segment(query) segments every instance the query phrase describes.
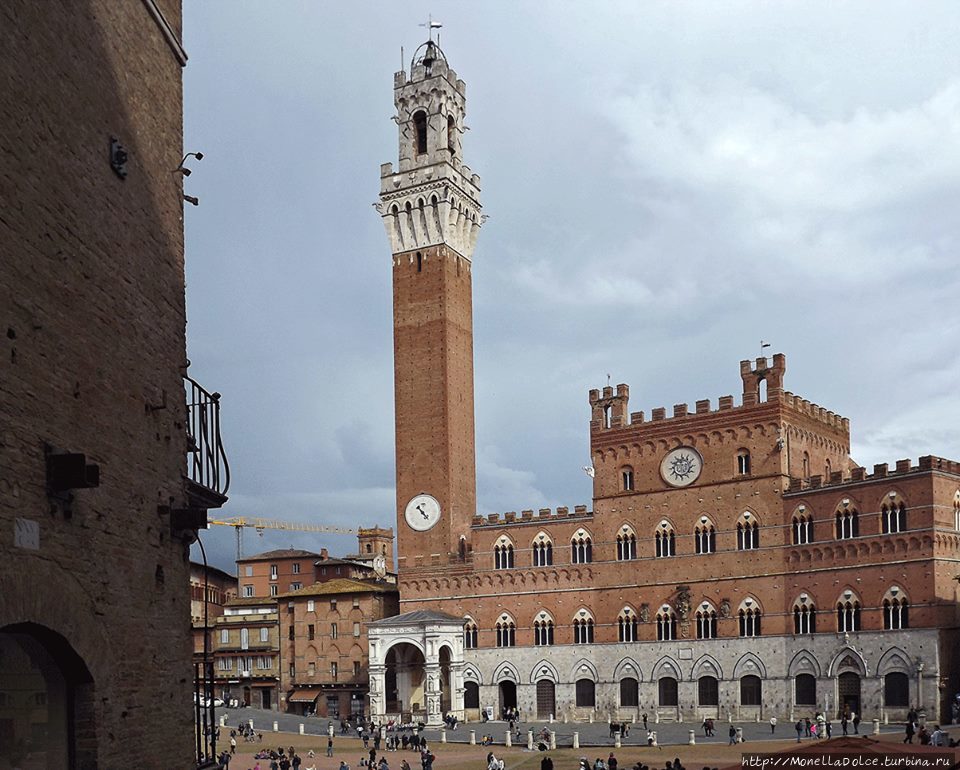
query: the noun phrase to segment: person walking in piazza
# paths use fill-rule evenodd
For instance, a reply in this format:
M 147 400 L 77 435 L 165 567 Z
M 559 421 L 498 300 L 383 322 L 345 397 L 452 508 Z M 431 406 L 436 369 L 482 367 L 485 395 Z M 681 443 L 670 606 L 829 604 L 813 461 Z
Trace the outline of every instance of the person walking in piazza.
M 906 724 L 905 731 L 905 737 L 903 743 L 913 744 L 913 738 L 915 734 L 916 730 L 915 723 L 908 720 Z
M 729 741 L 728 745 L 734 745 L 737 741 L 737 734 L 736 729 L 731 723 L 731 725 L 728 731 Z
M 801 718 L 796 723 L 795 728 L 797 735 L 797 742 L 800 743 L 802 735 L 804 731 L 804 722 Z
M 777 722 L 777 718 L 774 716 L 772 716 L 769 721 L 769 722 L 771 729 L 771 734 L 775 734 L 775 730 Z
M 852 722 L 854 729 L 854 734 L 859 734 L 859 726 L 861 719 L 859 713 L 854 712 L 852 715 Z
M 805 732 L 806 737 L 812 737 L 812 731 L 811 729 L 812 725 L 811 721 L 808 717 L 804 718 Z
M 642 715 L 643 728 L 646 730 L 648 729 L 648 715 L 644 712 Z
M 844 713 L 841 718 L 841 725 L 843 737 L 848 735 L 848 719 L 846 713 Z
M 334 757 L 333 737 L 328 735 L 327 743 L 326 756 L 329 757 Z

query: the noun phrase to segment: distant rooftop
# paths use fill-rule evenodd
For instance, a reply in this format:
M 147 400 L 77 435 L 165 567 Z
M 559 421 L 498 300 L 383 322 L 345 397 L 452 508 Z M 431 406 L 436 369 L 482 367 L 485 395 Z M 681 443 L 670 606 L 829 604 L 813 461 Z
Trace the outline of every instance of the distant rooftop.
M 275 559 L 296 558 L 302 558 L 319 559 L 321 554 L 300 549 L 278 549 L 242 558 L 237 561 L 242 562 L 259 561 Z
M 365 593 L 394 593 L 398 590 L 395 584 L 385 583 L 378 583 L 349 579 L 335 579 L 322 583 L 318 583 L 290 592 L 282 594 L 274 598 L 283 598 L 287 599 L 300 597 Z
M 414 611 L 368 623 L 369 626 L 385 627 L 390 626 L 415 624 L 420 623 L 457 623 L 461 625 L 464 623 L 464 618 L 451 615 L 442 612 L 427 610 L 416 610 Z

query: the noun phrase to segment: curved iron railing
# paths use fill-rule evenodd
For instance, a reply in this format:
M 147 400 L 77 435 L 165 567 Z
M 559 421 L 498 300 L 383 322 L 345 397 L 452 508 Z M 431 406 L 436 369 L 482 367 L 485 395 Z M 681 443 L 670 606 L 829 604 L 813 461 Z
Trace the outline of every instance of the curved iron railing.
M 220 433 L 220 394 L 216 392 L 210 393 L 184 372 L 187 401 L 187 434 L 188 438 L 187 475 L 197 485 L 225 497 L 230 484 L 230 472 Z

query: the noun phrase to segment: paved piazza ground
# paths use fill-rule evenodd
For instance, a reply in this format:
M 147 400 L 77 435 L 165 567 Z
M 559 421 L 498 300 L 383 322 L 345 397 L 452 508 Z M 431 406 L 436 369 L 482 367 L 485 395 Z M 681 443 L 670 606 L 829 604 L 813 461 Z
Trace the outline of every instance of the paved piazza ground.
M 606 723 L 546 725 L 556 729 L 558 749 L 547 753 L 554 758 L 555 770 L 577 770 L 579 757 L 586 757 L 592 765 L 597 757 L 606 758 L 613 750 L 622 769 L 627 770 L 638 761 L 661 769 L 667 760 L 679 757 L 687 770 L 701 770 L 704 766 L 723 767 L 739 762 L 743 751 L 776 751 L 797 745 L 793 725 L 778 724 L 772 738 L 769 724 L 737 723 L 744 730 L 745 744 L 728 746 L 728 722 L 717 722 L 717 736 L 705 739 L 702 730 L 697 730 L 695 747 L 687 745 L 688 731 L 695 725 L 671 723 L 651 726 L 657 730 L 661 749 L 642 746 L 645 735 L 640 724 L 619 749 L 614 749 Z M 221 711 L 229 727 L 235 727 L 240 720 L 253 720 L 254 728 L 263 732 L 263 744 L 251 744 L 240 741 L 230 770 L 247 770 L 255 765 L 254 753 L 262 747 L 293 746 L 304 759 L 303 767 L 308 768 L 315 763 L 318 770 L 337 770 L 341 758 L 354 770 L 366 754 L 358 738 L 335 735 L 334 759 L 325 757 L 327 720 L 249 709 Z M 441 744 L 439 731 L 425 730 L 425 734 L 436 757 L 435 770 L 485 770 L 487 752 L 492 751 L 505 760 L 507 770 L 539 770 L 540 752 L 526 750 L 526 729 L 540 730 L 545 725 L 539 722 L 522 724 L 523 746 L 503 747 L 506 723 L 493 721 L 485 724 L 467 724 L 447 733 L 449 743 Z M 414 770 L 419 770 L 419 760 L 413 751 L 386 752 L 391 770 L 399 770 L 400 761 L 405 757 Z M 484 732 L 493 735 L 496 742 L 493 748 L 468 744 L 470 729 L 476 729 L 478 743 Z M 888 725 L 880 737 L 883 741 L 900 741 L 901 726 Z M 229 729 L 222 729 L 220 747 L 229 747 Z M 581 749 L 571 748 L 574 729 L 580 733 Z M 312 760 L 305 756 L 312 748 L 316 755 Z M 304 724 L 305 735 L 299 735 L 299 724 Z M 273 721 L 278 723 L 279 732 L 273 732 Z M 267 768 L 269 763 L 261 761 L 261 769 Z

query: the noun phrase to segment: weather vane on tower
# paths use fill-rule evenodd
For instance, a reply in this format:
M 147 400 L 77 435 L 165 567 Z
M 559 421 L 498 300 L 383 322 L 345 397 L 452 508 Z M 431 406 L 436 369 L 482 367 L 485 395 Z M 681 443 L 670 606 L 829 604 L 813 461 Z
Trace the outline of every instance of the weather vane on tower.
M 434 29 L 439 30 L 443 25 L 439 22 L 432 20 L 432 14 L 428 16 L 428 23 L 421 23 L 419 26 L 427 28 L 428 30 L 429 41 L 433 42 L 432 34 Z M 437 45 L 439 45 L 439 31 L 438 33 Z

